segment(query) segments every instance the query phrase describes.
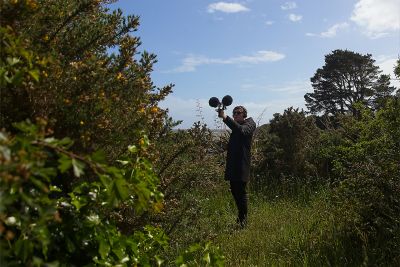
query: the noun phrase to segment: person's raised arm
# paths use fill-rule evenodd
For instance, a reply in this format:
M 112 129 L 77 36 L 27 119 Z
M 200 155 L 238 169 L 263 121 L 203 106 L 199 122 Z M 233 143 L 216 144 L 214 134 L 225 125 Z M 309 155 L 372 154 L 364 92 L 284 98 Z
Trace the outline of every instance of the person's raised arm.
M 256 126 L 255 122 L 250 118 L 246 120 L 245 121 L 243 124 L 240 124 L 235 121 L 230 117 L 225 115 L 225 117 L 223 120 L 226 125 L 233 131 L 235 130 L 240 132 L 241 134 L 245 135 L 249 135 L 253 134 L 254 130 L 255 130 Z

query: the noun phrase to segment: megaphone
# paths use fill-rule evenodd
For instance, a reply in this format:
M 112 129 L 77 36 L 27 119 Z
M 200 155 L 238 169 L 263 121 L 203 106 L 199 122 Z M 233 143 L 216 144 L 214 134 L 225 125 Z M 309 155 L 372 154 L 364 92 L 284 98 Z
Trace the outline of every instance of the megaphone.
M 217 97 L 211 97 L 209 100 L 209 105 L 212 107 L 217 108 L 217 110 L 225 110 L 227 106 L 231 105 L 233 101 L 232 97 L 229 95 L 227 95 L 222 98 L 222 104 L 220 101 Z

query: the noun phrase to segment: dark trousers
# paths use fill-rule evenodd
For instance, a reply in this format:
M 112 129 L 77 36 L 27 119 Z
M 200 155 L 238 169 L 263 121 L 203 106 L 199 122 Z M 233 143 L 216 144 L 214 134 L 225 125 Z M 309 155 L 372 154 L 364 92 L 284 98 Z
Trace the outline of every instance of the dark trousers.
M 230 181 L 230 189 L 236 204 L 238 211 L 238 222 L 242 225 L 240 226 L 244 226 L 246 222 L 248 210 L 248 196 L 246 190 L 246 188 L 247 182 L 239 181 Z

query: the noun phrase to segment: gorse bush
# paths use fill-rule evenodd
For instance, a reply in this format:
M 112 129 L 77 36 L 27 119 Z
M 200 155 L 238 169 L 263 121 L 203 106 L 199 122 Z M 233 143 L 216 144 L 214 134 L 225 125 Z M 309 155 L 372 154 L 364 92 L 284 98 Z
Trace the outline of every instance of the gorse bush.
M 127 145 L 140 139 L 143 131 L 151 138 L 161 130 L 166 112 L 158 107 L 158 102 L 171 92 L 172 84 L 158 89 L 152 82 L 150 75 L 157 57 L 145 51 L 139 51 L 140 39 L 130 34 L 138 29 L 139 21 L 137 16 L 123 16 L 120 10 L 110 11 L 107 7 L 108 1 L 70 1 L 1 1 L 2 48 L 2 75 L 1 122 L 3 127 L 12 130 L 11 123 L 28 118 L 34 122 L 37 116 L 49 121 L 49 127 L 57 138 L 67 136 L 75 140 L 74 151 L 91 152 L 99 148 L 104 149 L 109 160 L 114 160 L 125 151 Z M 35 83 L 40 77 L 41 83 Z M 20 81 L 24 74 L 26 79 Z
M 166 111 L 159 108 L 158 103 L 171 91 L 172 85 L 156 89 L 149 76 L 156 60 L 154 55 L 144 52 L 138 55 L 139 38 L 130 35 L 139 25 L 138 17 L 132 16 L 124 17 L 119 10 L 111 12 L 107 7 L 108 1 L 30 1 L 1 1 L 1 43 L 2 47 L 0 76 L 1 80 L 0 185 L 0 262 L 8 266 L 91 266 L 96 265 L 119 266 L 154 266 L 164 264 L 192 264 L 199 263 L 210 266 L 222 266 L 224 261 L 217 248 L 207 243 L 194 245 L 194 249 L 178 258 L 166 258 L 166 252 L 169 246 L 168 238 L 158 223 L 145 215 L 159 212 L 164 209 L 163 194 L 160 190 L 159 168 L 154 167 L 153 162 L 160 163 L 154 141 L 163 136 L 165 119 L 170 120 Z
M 297 187 L 306 184 L 310 187 L 311 178 L 317 174 L 317 166 L 312 157 L 313 147 L 319 134 L 319 131 L 314 122 L 314 118 L 306 115 L 304 111 L 292 108 L 288 108 L 281 114 L 274 114 L 274 118 L 270 122 L 264 133 L 258 136 L 257 145 L 257 150 L 262 152 L 263 156 L 255 163 L 255 172 L 258 176 L 254 176 L 254 182 L 259 189 L 260 186 L 273 191 L 288 195 L 295 193 Z

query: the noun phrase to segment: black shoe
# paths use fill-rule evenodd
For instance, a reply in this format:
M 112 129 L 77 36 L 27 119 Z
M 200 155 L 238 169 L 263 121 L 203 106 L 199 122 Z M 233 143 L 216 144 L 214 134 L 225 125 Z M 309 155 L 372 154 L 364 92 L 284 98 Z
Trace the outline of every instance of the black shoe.
M 245 228 L 247 224 L 247 220 L 246 218 L 241 220 L 238 218 L 236 220 L 236 224 L 241 228 L 239 229 L 243 229 Z

